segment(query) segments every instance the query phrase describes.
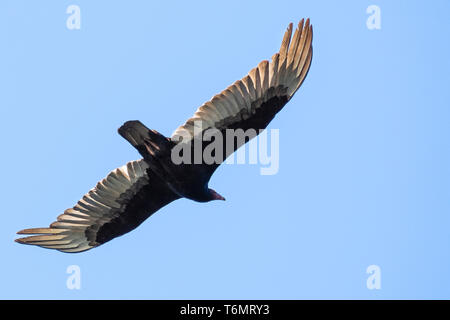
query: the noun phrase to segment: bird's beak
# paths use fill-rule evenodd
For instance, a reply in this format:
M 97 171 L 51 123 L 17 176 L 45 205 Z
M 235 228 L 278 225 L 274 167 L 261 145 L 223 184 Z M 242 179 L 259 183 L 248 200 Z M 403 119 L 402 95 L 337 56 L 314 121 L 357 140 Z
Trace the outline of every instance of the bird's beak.
M 226 199 L 221 195 L 214 190 L 212 189 L 210 189 L 211 194 L 212 193 L 214 201 L 215 200 L 221 200 L 225 201 Z

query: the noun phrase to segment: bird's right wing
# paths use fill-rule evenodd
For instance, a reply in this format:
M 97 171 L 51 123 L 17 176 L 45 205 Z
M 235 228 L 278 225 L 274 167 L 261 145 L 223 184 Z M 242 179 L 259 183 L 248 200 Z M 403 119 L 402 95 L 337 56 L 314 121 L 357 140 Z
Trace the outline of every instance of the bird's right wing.
M 188 144 L 195 139 L 201 139 L 205 131 L 209 129 L 216 129 L 222 133 L 224 145 L 231 141 L 226 141 L 227 137 L 224 133 L 226 129 L 243 130 L 253 129 L 258 133 L 265 128 L 268 124 L 281 109 L 293 96 L 303 82 L 308 72 L 312 58 L 312 27 L 308 18 L 305 22 L 302 18 L 293 34 L 293 26 L 291 22 L 284 36 L 279 52 L 273 55 L 271 62 L 264 60 L 253 69 L 242 79 L 237 81 L 197 109 L 193 116 L 173 132 L 172 140 L 183 143 Z M 226 149 L 222 161 L 233 152 L 242 145 L 243 141 L 234 144 L 232 149 Z M 219 163 L 203 166 L 210 175 Z
M 18 243 L 33 245 L 65 252 L 82 252 L 102 244 L 114 238 L 133 230 L 152 214 L 169 203 L 180 197 L 172 192 L 162 180 L 149 169 L 148 163 L 143 160 L 139 160 L 130 162 L 123 166 L 112 171 L 80 200 L 73 208 L 68 209 L 62 214 L 47 228 L 34 228 L 22 230 L 17 233 L 29 236 L 17 239 Z

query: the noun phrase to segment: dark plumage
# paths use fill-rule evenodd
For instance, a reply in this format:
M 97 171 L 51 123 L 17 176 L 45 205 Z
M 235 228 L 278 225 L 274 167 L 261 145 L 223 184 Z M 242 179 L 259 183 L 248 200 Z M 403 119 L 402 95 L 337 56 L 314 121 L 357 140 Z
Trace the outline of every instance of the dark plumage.
M 119 134 L 138 150 L 143 159 L 132 161 L 123 166 L 112 171 L 80 200 L 74 207 L 66 210 L 50 227 L 26 229 L 18 232 L 29 236 L 17 239 L 19 243 L 35 245 L 65 252 L 81 252 L 100 245 L 137 227 L 152 214 L 171 202 L 182 197 L 201 202 L 225 199 L 207 186 L 211 176 L 223 160 L 253 136 L 243 141 L 237 141 L 231 150 L 226 150 L 226 129 L 255 129 L 257 133 L 266 127 L 274 117 L 292 97 L 304 80 L 308 72 L 312 57 L 312 28 L 308 20 L 300 22 L 293 36 L 291 23 L 285 33 L 279 53 L 274 54 L 271 62 L 263 61 L 245 77 L 227 88 L 200 107 L 186 123 L 178 128 L 169 139 L 156 131 L 150 130 L 138 121 L 129 121 L 119 128 Z M 215 163 L 185 163 L 177 164 L 172 161 L 172 152 L 178 147 L 185 147 L 193 152 L 190 157 L 194 158 L 194 143 L 196 139 L 202 140 L 206 130 L 215 128 L 224 138 L 222 157 Z M 195 130 L 194 126 L 201 123 L 201 130 Z M 208 143 L 203 142 L 202 150 L 208 147 Z

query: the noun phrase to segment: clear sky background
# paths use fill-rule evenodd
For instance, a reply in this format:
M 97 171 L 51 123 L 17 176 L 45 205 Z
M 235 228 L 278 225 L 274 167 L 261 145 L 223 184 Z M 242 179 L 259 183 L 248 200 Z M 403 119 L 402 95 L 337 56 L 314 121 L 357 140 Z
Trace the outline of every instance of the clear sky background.
M 343 299 L 450 298 L 450 44 L 449 1 L 279 1 L 181 1 L 177 2 L 119 1 L 4 1 L 0 1 L 0 119 L 1 155 L 0 298 L 79 299 L 123 298 L 128 299 L 268 299 L 337 298 Z M 163 208 L 134 231 L 93 250 L 78 254 L 68 254 L 15 243 L 15 232 L 23 228 L 48 226 L 65 209 L 71 206 L 111 170 L 140 156 L 116 131 L 125 120 L 137 119 L 168 136 L 203 103 L 278 51 L 287 24 L 309 16 L 314 27 L 314 57 L 308 77 L 297 94 L 268 127 L 280 130 L 280 167 L 277 175 L 262 176 L 258 165 L 222 165 L 209 184 L 228 200 L 203 204 L 181 199 Z M 73 3 L 81 8 L 81 30 L 68 30 L 66 8 Z M 381 8 L 381 30 L 368 30 L 366 7 L 375 4 Z M 368 290 L 366 268 L 376 264 L 381 269 L 381 290 Z M 79 265 L 81 272 L 81 290 L 69 290 L 66 285 L 69 265 Z

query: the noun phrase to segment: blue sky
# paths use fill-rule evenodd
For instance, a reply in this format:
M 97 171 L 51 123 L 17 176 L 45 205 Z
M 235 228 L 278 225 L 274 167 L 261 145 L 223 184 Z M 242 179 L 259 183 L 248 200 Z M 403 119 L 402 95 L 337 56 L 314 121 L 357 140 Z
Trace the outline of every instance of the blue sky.
M 2 201 L 0 235 L 3 260 L 0 266 L 0 298 L 57 299 L 301 299 L 305 298 L 346 299 L 450 298 L 450 201 L 450 46 L 449 1 L 324 1 L 260 1 L 258 5 L 236 1 L 163 2 L 135 1 L 2 1 L 0 5 L 0 88 L 0 120 L 2 182 L 0 188 Z M 15 232 L 26 227 L 45 227 L 110 171 L 140 156 L 116 131 L 125 120 L 137 119 L 168 136 L 193 113 L 196 108 L 277 51 L 287 24 L 309 16 L 314 27 L 314 57 L 308 77 L 297 94 L 268 127 L 280 130 L 280 166 L 277 175 L 261 175 L 258 165 L 226 165 L 217 170 L 209 184 L 228 200 L 203 204 L 180 199 L 159 211 L 136 230 L 89 252 L 74 255 L 17 244 Z M 67 7 L 74 4 L 81 8 L 81 29 L 72 31 L 66 27 Z M 366 25 L 368 5 L 377 5 L 381 10 L 381 30 L 369 30 Z M 66 269 L 73 264 L 81 268 L 81 290 L 68 290 Z M 382 289 L 368 290 L 366 268 L 373 264 L 380 268 Z

